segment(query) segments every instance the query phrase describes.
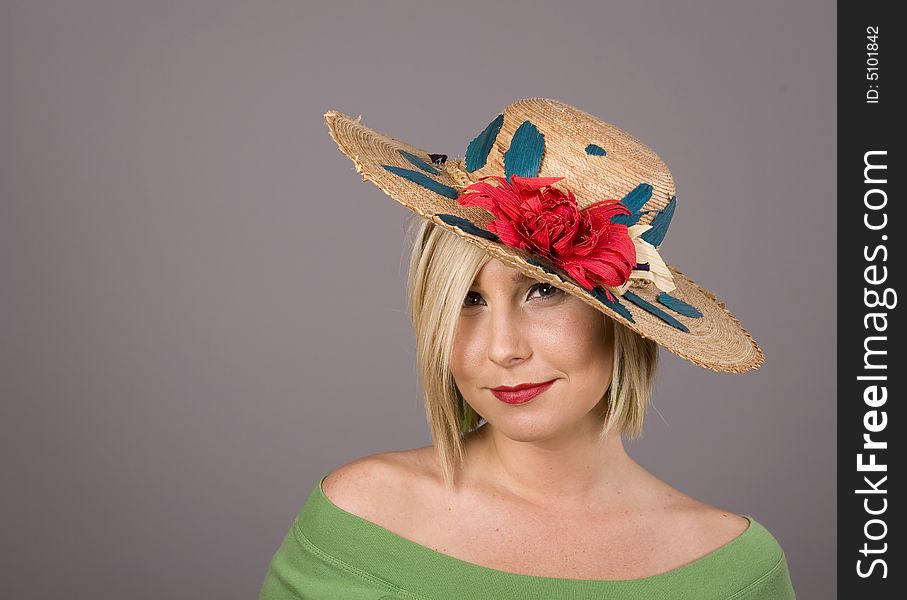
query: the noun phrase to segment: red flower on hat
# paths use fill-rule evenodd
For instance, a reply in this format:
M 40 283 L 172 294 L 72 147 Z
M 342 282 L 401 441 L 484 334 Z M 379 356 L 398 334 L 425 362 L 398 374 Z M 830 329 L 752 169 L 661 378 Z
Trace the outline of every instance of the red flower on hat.
M 636 265 L 636 250 L 626 225 L 611 222 L 612 216 L 633 214 L 620 200 L 602 200 L 580 210 L 572 191 L 565 193 L 550 186 L 564 177 L 545 177 L 533 178 L 511 175 L 511 181 L 497 176 L 482 177 L 478 182 L 464 188 L 457 199 L 458 203 L 465 206 L 478 206 L 491 212 L 496 217 L 487 224 L 487 229 L 497 235 L 504 244 L 517 248 L 526 249 L 548 258 L 555 266 L 560 267 L 584 287 L 591 290 L 598 284 L 617 287 L 628 281 L 631 272 Z M 497 187 L 483 181 L 490 178 L 498 181 Z

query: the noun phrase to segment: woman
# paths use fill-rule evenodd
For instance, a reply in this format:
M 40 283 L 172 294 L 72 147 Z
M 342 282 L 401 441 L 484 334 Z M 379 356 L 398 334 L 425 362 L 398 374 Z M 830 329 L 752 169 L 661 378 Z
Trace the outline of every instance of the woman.
M 342 113 L 326 113 L 330 134 L 363 176 L 418 214 L 409 272 L 410 309 L 417 337 L 417 357 L 433 445 L 361 458 L 320 478 L 271 562 L 260 598 L 441 599 L 609 598 L 794 599 L 785 555 L 773 536 L 751 517 L 707 505 L 660 481 L 625 454 L 621 436 L 638 437 L 655 375 L 658 343 L 698 365 L 718 371 L 743 372 L 762 365 L 762 350 L 718 299 L 665 263 L 658 252 L 676 205 L 671 175 L 655 153 L 628 134 L 573 107 L 553 100 L 534 98 L 512 103 L 469 144 L 464 160 L 450 161 L 372 131 Z

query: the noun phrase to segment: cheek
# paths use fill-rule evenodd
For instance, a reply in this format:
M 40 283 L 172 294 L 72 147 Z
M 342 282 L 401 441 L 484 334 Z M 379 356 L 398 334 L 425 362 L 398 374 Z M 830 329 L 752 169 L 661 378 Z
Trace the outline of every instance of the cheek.
M 610 323 L 606 323 L 604 316 L 590 306 L 588 310 L 579 308 L 566 313 L 559 327 L 550 327 L 546 335 L 548 341 L 546 345 L 548 354 L 568 373 L 587 378 L 596 386 L 603 381 L 607 384 L 610 379 L 613 355 Z
M 468 326 L 459 325 L 455 331 L 451 350 L 450 363 L 450 369 L 453 376 L 456 381 L 462 383 L 468 381 L 470 373 L 475 373 L 478 362 L 478 358 L 481 354 L 481 349 L 477 342 L 478 338 Z

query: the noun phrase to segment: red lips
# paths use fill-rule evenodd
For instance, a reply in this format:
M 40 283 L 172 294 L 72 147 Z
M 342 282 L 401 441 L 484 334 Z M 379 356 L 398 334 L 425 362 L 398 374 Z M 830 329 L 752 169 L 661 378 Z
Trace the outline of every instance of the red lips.
M 509 404 L 522 404 L 528 402 L 548 389 L 553 384 L 555 380 L 551 380 L 547 382 L 537 383 L 526 383 L 515 386 L 501 386 L 491 389 L 492 394 L 497 398 L 502 401 Z
M 516 386 L 502 386 L 491 388 L 494 391 L 515 391 L 524 389 L 534 387 L 540 386 L 550 382 L 528 383 L 523 383 Z

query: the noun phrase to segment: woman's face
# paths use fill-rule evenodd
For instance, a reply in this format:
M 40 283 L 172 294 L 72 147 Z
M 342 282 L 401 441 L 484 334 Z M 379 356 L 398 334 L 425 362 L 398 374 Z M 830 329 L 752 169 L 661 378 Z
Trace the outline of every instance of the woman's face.
M 612 374 L 613 328 L 603 314 L 579 299 L 549 284 L 525 277 L 521 272 L 493 258 L 479 272 L 463 303 L 455 331 L 451 360 L 451 371 L 458 388 L 468 403 L 497 430 L 509 438 L 520 441 L 544 440 L 592 425 L 600 427 L 601 415 L 595 410 L 610 384 Z M 512 405 L 492 394 L 492 388 L 550 381 L 555 381 L 547 390 L 525 403 Z

